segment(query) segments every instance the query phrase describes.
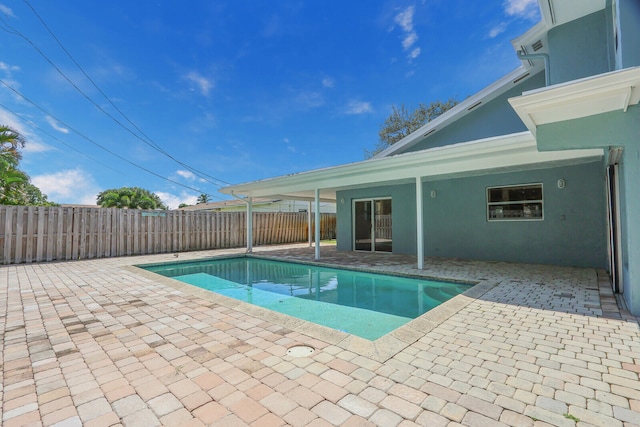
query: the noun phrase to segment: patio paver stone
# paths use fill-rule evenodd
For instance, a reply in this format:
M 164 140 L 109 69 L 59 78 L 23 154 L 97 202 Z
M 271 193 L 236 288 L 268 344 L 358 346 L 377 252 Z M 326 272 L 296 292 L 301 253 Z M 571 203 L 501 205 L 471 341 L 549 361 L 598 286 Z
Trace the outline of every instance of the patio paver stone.
M 640 426 L 640 327 L 637 319 L 618 306 L 603 271 L 580 268 L 427 258 L 424 271 L 417 270 L 415 256 L 337 252 L 332 246 L 322 246 L 320 262 L 314 260 L 314 249 L 302 244 L 254 248 L 257 256 L 383 272 L 478 283 L 474 288 L 374 342 L 228 300 L 194 287 L 139 270 L 135 264 L 203 259 L 220 255 L 244 255 L 242 248 L 146 256 L 0 266 L 0 400 L 0 419 L 3 426 L 38 425 L 73 427 L 182 425 L 329 426 L 522 426 L 526 427 L 598 425 L 609 427 Z M 308 357 L 288 357 L 286 349 L 295 344 L 309 345 L 316 350 Z

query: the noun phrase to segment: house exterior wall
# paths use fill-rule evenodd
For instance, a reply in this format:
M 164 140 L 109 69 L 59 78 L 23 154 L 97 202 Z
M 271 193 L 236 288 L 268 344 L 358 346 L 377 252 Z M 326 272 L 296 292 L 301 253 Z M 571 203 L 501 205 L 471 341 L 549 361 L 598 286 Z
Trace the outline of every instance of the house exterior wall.
M 607 264 L 605 192 L 604 172 L 601 161 L 580 165 L 428 182 L 424 182 L 424 244 L 426 256 L 456 257 L 474 259 L 604 268 Z M 516 221 L 487 221 L 487 209 L 486 188 L 491 187 L 533 183 L 543 183 L 544 220 Z M 556 184 L 559 179 L 566 180 L 566 187 L 560 190 Z M 436 190 L 436 198 L 429 197 L 432 190 Z
M 417 250 L 416 239 L 416 219 L 415 184 L 404 184 L 400 185 L 391 185 L 337 192 L 337 250 L 351 251 L 353 247 L 353 222 L 352 217 L 353 201 L 359 199 L 392 197 L 392 221 L 393 253 L 400 254 L 415 254 Z
M 462 258 L 603 268 L 607 267 L 606 212 L 606 198 L 603 166 L 600 161 L 587 164 L 519 172 L 430 181 L 423 182 L 424 215 L 423 219 L 425 256 Z M 415 184 L 404 184 L 338 192 L 337 231 L 338 250 L 352 251 L 352 200 L 361 198 L 392 197 L 393 214 L 393 253 L 416 254 Z M 544 221 L 487 221 L 486 187 L 542 182 L 544 194 Z M 558 189 L 557 182 L 561 178 L 567 182 L 565 189 Z M 431 190 L 436 190 L 436 198 L 431 198 Z
M 619 27 L 624 30 L 619 32 L 619 36 L 620 56 L 621 60 L 618 68 L 625 68 L 629 67 L 640 66 L 640 2 L 637 0 L 618 0 L 618 10 L 617 15 L 619 22 Z
M 607 12 L 602 10 L 549 30 L 548 37 L 550 64 L 550 81 L 552 85 L 603 73 L 614 70 L 609 55 L 610 50 L 608 43 L 612 38 L 608 36 L 611 25 L 607 25 Z
M 525 91 L 543 87 L 545 83 L 544 72 L 540 72 L 510 89 L 510 90 L 487 103 L 478 107 L 467 115 L 449 126 L 435 133 L 425 140 L 410 147 L 406 150 L 398 152 L 413 152 L 431 148 L 496 136 L 526 131 L 527 129 L 508 102 L 508 98 L 521 95 Z
M 624 149 L 620 166 L 620 188 L 622 239 L 623 279 L 623 297 L 632 314 L 640 315 L 640 256 L 640 194 L 637 189 L 640 182 L 640 105 L 629 106 L 626 113 L 622 111 L 616 111 L 574 120 L 544 125 L 537 127 L 537 142 L 540 150 L 555 150 L 585 148 L 603 148 L 607 151 L 610 146 L 620 146 Z

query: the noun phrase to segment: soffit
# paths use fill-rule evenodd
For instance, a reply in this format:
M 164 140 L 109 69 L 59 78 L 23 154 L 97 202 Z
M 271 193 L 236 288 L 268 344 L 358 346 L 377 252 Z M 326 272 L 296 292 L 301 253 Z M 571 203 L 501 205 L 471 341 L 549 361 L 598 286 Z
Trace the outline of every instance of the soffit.
M 541 21 L 526 32 L 512 41 L 512 45 L 516 51 L 520 50 L 524 50 L 528 53 L 544 52 L 548 54 L 547 39 L 547 32 L 553 28 L 583 17 L 596 12 L 605 8 L 606 4 L 606 0 L 539 0 L 539 6 L 541 14 Z M 536 47 L 535 43 L 540 43 L 541 47 Z M 526 65 L 526 61 L 522 62 Z
M 542 6 L 543 14 L 549 14 L 549 21 L 552 26 L 561 25 L 574 20 L 598 11 L 604 9 L 606 5 L 606 0 L 541 0 Z

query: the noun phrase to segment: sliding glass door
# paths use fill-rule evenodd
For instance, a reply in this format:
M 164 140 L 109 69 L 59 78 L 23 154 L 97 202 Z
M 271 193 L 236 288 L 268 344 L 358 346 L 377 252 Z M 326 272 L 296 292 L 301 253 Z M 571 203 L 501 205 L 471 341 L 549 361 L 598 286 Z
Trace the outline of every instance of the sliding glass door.
M 361 251 L 392 252 L 392 224 L 391 199 L 387 198 L 383 199 L 378 199 L 356 200 L 353 207 L 354 217 L 354 250 Z

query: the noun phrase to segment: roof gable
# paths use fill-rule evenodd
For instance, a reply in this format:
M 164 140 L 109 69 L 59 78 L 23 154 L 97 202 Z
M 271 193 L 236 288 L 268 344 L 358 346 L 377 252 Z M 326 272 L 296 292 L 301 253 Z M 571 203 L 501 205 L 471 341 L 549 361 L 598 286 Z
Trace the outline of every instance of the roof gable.
M 497 98 L 538 73 L 545 68 L 543 61 L 523 58 L 522 66 L 463 101 L 456 106 L 381 152 L 373 158 L 382 158 L 409 151 L 412 146 L 420 143 L 422 147 L 429 146 L 428 139 L 433 137 L 440 131 L 461 119 L 477 108 Z M 557 26 L 562 25 L 605 8 L 607 0 L 538 0 L 542 18 L 541 21 L 524 34 L 512 41 L 512 45 L 517 52 L 521 51 L 525 54 L 548 54 L 547 32 Z

